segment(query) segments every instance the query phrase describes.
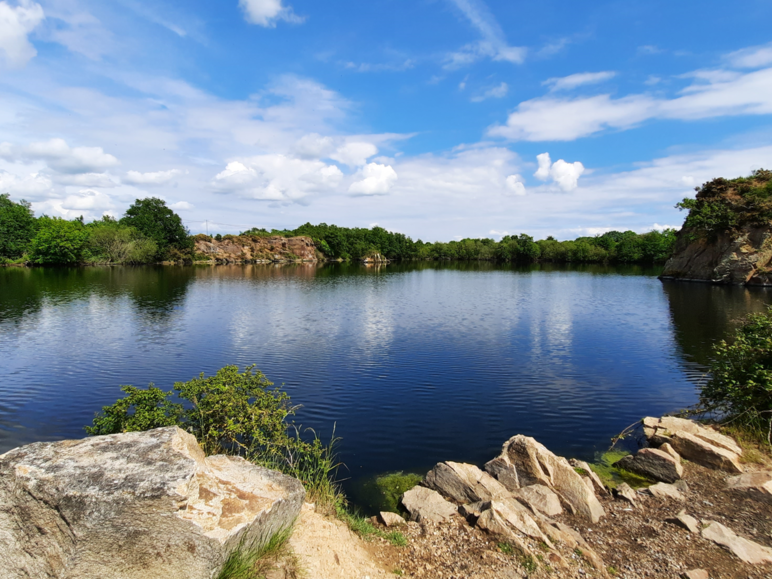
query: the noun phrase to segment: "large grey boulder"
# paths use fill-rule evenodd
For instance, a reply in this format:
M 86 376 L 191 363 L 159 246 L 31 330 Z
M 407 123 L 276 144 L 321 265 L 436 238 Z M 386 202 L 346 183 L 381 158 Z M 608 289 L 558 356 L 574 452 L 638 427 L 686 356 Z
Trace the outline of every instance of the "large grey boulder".
M 259 544 L 294 523 L 306 494 L 299 481 L 232 456 L 205 457 L 193 436 L 174 426 L 149 431 L 27 445 L 0 456 L 0 566 L 3 578 L 120 579 L 210 579 L 217 572 L 231 552 L 241 544 Z
M 568 462 L 565 458 L 556 456 L 533 438 L 517 434 L 504 444 L 498 463 L 507 465 L 515 472 L 521 486 L 540 484 L 549 487 L 559 495 L 578 513 L 596 523 L 605 513 L 594 492 Z
M 424 480 L 426 486 L 439 492 L 447 498 L 461 504 L 510 498 L 511 494 L 506 488 L 489 474 L 470 464 L 452 462 L 451 461 L 439 463 L 431 470 L 427 474 Z
M 662 450 L 651 448 L 640 449 L 635 455 L 629 455 L 616 462 L 614 466 L 661 482 L 672 483 L 682 478 L 683 470 L 680 460 L 676 460 L 670 453 Z

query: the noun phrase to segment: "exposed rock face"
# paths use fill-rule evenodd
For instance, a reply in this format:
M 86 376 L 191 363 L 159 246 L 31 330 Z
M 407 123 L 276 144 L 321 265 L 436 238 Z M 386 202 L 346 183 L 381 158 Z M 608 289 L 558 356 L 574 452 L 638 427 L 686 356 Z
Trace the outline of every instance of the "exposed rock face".
M 477 526 L 492 533 L 510 537 L 518 532 L 530 537 L 544 542 L 550 546 L 550 541 L 544 534 L 531 516 L 528 510 L 517 501 L 513 499 L 499 501 L 492 501 L 488 509 L 481 514 L 477 522 Z
M 772 563 L 772 549 L 758 544 L 735 534 L 732 530 L 717 522 L 711 522 L 703 521 L 708 524 L 702 531 L 703 538 L 711 540 L 722 547 L 728 550 L 741 560 L 747 563 L 756 564 Z
M 506 455 L 501 455 L 485 464 L 485 470 L 500 482 L 506 488 L 512 492 L 520 487 L 520 483 L 518 477 L 517 472 Z
M 524 486 L 542 484 L 552 489 L 566 501 L 577 512 L 588 518 L 593 522 L 597 522 L 605 514 L 602 506 L 593 492 L 565 458 L 558 457 L 533 438 L 520 435 L 516 435 L 504 444 L 499 464 L 508 464 L 516 473 L 520 484 Z
M 411 521 L 421 522 L 423 520 L 428 520 L 436 523 L 440 523 L 449 519 L 452 515 L 457 513 L 457 507 L 442 497 L 437 491 L 420 486 L 416 486 L 402 494 L 401 503 L 410 514 Z
M 491 476 L 474 465 L 452 462 L 443 462 L 437 464 L 426 476 L 424 482 L 426 486 L 439 492 L 444 496 L 458 503 L 473 503 L 481 501 L 489 501 L 495 499 L 505 499 L 511 496 L 505 487 Z
M 544 485 L 532 485 L 515 490 L 512 494 L 522 502 L 529 506 L 532 510 L 540 512 L 547 516 L 555 516 L 563 513 L 559 498 L 554 492 Z
M 273 534 L 292 524 L 299 513 L 306 494 L 300 482 L 294 479 L 234 457 L 216 456 L 206 458 L 193 436 L 174 426 L 148 431 L 50 443 L 37 443 L 15 449 L 0 457 L 0 565 L 4 578 L 96 578 L 147 579 L 153 578 L 210 579 L 240 541 L 267 541 Z
M 746 495 L 755 500 L 767 503 L 772 504 L 772 473 L 768 472 L 757 472 L 753 473 L 748 473 L 728 479 L 728 490 L 735 491 Z
M 683 474 L 683 469 L 679 461 L 676 461 L 671 454 L 661 450 L 650 448 L 645 448 L 640 450 L 634 455 L 629 455 L 616 462 L 613 466 L 633 472 L 654 480 L 672 483 L 681 478 Z
M 200 239 L 196 239 L 195 252 L 204 255 L 219 263 L 279 262 L 298 261 L 317 261 L 316 248 L 310 237 L 301 236 L 288 238 L 280 236 L 262 237 L 244 235 L 246 236 L 229 236 L 221 241 Z

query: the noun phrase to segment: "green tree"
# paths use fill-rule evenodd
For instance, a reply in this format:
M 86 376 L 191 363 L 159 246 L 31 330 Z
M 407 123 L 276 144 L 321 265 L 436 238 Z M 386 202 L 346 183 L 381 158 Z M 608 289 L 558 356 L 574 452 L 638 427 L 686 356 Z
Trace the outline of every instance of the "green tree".
M 166 258 L 172 254 L 174 250 L 184 253 L 192 251 L 193 243 L 188 231 L 184 226 L 180 217 L 166 205 L 165 201 L 157 198 L 137 199 L 127 210 L 120 223 L 133 228 L 143 236 L 153 241 L 156 245 L 159 259 Z
M 15 259 L 22 257 L 28 250 L 31 241 L 36 233 L 37 223 L 29 203 L 23 200 L 17 203 L 10 200 L 9 194 L 1 194 L 0 199 L 0 258 Z
M 30 258 L 33 263 L 44 265 L 76 265 L 82 261 L 84 251 L 89 238 L 88 232 L 82 221 L 78 219 L 71 221 L 60 218 L 53 218 L 46 216 L 42 216 L 38 221 L 38 230 L 30 245 Z

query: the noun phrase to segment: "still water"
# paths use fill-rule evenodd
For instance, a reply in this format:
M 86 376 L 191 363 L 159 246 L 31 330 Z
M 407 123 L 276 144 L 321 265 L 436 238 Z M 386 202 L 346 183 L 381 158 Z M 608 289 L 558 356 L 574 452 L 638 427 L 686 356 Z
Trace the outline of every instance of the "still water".
M 552 266 L 513 267 L 484 264 L 421 264 L 374 267 L 351 265 L 140 267 L 49 269 L 0 268 L 0 452 L 34 441 L 82 437 L 96 410 L 120 397 L 120 384 L 144 386 L 151 382 L 166 390 L 203 372 L 210 374 L 226 364 L 256 364 L 275 384 L 284 384 L 294 403 L 303 404 L 296 420 L 328 438 L 335 423 L 350 492 L 356 494 L 357 482 L 377 473 L 400 470 L 423 473 L 440 459 L 483 463 L 496 455 L 503 441 L 517 433 L 533 436 L 559 454 L 589 459 L 608 447 L 610 438 L 641 417 L 677 410 L 695 403 L 713 342 L 725 336 L 747 312 L 762 311 L 772 299 L 770 290 L 658 281 L 656 269 Z

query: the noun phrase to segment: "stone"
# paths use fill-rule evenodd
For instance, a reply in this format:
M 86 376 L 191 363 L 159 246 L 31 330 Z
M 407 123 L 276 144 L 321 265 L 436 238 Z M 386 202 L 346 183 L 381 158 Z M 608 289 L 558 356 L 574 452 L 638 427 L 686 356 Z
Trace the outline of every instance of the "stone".
M 492 533 L 510 537 L 515 536 L 516 531 L 531 538 L 544 542 L 551 547 L 551 543 L 549 539 L 541 530 L 527 509 L 514 499 L 499 501 L 490 501 L 490 509 L 483 511 L 477 521 L 477 526 Z
M 674 417 L 667 416 L 660 419 L 658 429 L 664 429 L 672 435 L 675 435 L 681 432 L 685 432 L 697 437 L 712 445 L 724 449 L 737 455 L 742 455 L 742 449 L 732 438 L 722 434 L 712 429 L 690 420 Z
M 702 537 L 714 542 L 732 553 L 738 558 L 744 562 L 756 565 L 767 563 L 772 563 L 772 549 L 758 544 L 735 534 L 732 530 L 717 522 L 711 522 L 705 521 L 706 525 L 702 530 Z
M 709 575 L 708 572 L 702 569 L 695 569 L 686 572 L 682 576 L 683 579 L 709 579 Z
M 685 501 L 685 496 L 677 489 L 675 485 L 660 482 L 654 485 L 652 485 L 646 489 L 648 493 L 657 498 L 664 499 L 672 499 L 681 501 Z
M 603 495 L 608 495 L 609 491 L 602 482 L 599 477 L 586 461 L 572 459 L 568 462 L 574 467 L 580 469 L 587 473 L 586 475 L 590 480 L 592 484 L 592 487 L 595 493 Z
M 756 501 L 772 504 L 772 472 L 754 472 L 732 477 L 728 481 L 728 490 L 737 492 L 743 494 Z
M 743 473 L 742 468 L 739 463 L 739 455 L 720 447 L 714 446 L 703 439 L 684 431 L 680 431 L 671 437 L 670 442 L 673 448 L 684 458 L 705 467 L 723 470 L 732 473 Z
M 513 496 L 528 506 L 533 510 L 548 516 L 555 516 L 563 513 L 559 498 L 549 487 L 537 484 L 517 489 L 513 492 Z
M 694 534 L 699 534 L 700 530 L 699 522 L 693 517 L 687 514 L 685 510 L 681 510 L 676 517 L 667 519 L 667 522 L 678 526 Z
M 616 462 L 613 466 L 641 475 L 647 478 L 668 483 L 672 483 L 680 479 L 683 474 L 683 469 L 680 462 L 667 452 L 658 449 L 650 448 L 642 448 L 634 455 L 629 455 Z
M 457 513 L 457 507 L 442 497 L 437 491 L 420 486 L 416 486 L 403 494 L 401 498 L 401 503 L 410 514 L 410 521 L 420 522 L 426 520 L 438 523 L 444 522 L 450 519 L 453 514 Z
M 664 451 L 672 457 L 677 461 L 680 466 L 681 462 L 681 457 L 669 443 L 663 443 L 659 448 L 659 450 Z
M 555 455 L 533 438 L 521 435 L 517 435 L 504 443 L 500 458 L 514 467 L 521 487 L 536 484 L 541 484 L 549 487 L 571 505 L 576 512 L 596 523 L 605 513 L 595 494 L 589 489 L 583 480 L 566 459 Z
M 383 512 L 383 511 L 379 513 L 378 519 L 387 527 L 390 527 L 406 525 L 406 520 L 397 513 L 389 512 Z
M 637 496 L 634 490 L 626 483 L 622 483 L 617 486 L 616 491 L 616 496 L 630 503 L 633 507 L 637 507 L 636 500 Z
M 511 497 L 509 491 L 499 482 L 486 472 L 473 465 L 453 462 L 440 462 L 431 470 L 427 474 L 424 480 L 424 485 L 439 492 L 445 497 L 458 503 L 471 503 L 496 499 L 506 499 Z
M 482 501 L 474 503 L 461 505 L 458 508 L 459 514 L 465 518 L 471 518 L 476 519 L 486 510 L 490 509 L 490 501 Z
M 506 456 L 499 456 L 486 463 L 484 467 L 486 471 L 503 485 L 508 491 L 514 491 L 520 487 L 518 476 L 514 467 Z
M 241 458 L 218 455 L 206 457 L 193 436 L 174 426 L 143 432 L 135 432 L 23 446 L 0 456 L 0 565 L 4 579 L 35 578 L 90 579 L 117 577 L 124 579 L 208 579 L 215 576 L 229 554 L 241 544 L 259 544 L 292 525 L 303 505 L 306 493 L 298 480 L 252 464 Z

